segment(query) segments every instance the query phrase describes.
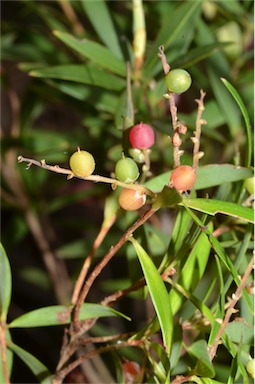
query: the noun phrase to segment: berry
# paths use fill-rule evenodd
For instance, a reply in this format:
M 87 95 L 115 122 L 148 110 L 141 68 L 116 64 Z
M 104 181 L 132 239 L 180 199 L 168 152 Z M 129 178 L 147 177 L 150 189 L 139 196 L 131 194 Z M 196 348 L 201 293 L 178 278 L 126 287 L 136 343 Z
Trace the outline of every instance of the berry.
M 132 189 L 128 189 L 124 188 L 126 189 L 122 189 L 119 195 L 118 201 L 121 208 L 128 211 L 136 210 L 140 208 L 145 204 L 146 200 L 146 195 L 137 190 Z
M 252 195 L 254 195 L 255 183 L 255 178 L 253 177 L 246 179 L 244 185 L 247 191 Z
M 196 179 L 196 172 L 194 168 L 190 166 L 186 165 L 182 165 L 177 167 L 172 171 L 170 178 L 170 185 L 177 189 L 177 190 L 182 191 L 190 190 L 194 186 Z
M 175 70 L 170 70 L 168 74 L 165 77 L 166 84 L 169 91 L 175 93 L 179 94 L 183 93 L 189 89 L 191 85 L 192 80 L 190 75 L 186 70 L 180 69 L 173 69 Z
M 136 383 L 140 382 L 141 368 L 139 364 L 134 361 L 127 361 L 122 364 L 122 367 L 124 375 L 125 383 L 127 384 Z
M 117 179 L 123 182 L 128 183 L 133 183 L 139 176 L 139 170 L 137 165 L 135 161 L 128 157 L 126 158 L 121 159 L 116 163 L 115 170 L 115 175 Z
M 77 149 L 79 150 L 71 155 L 69 162 L 70 166 L 70 167 L 72 171 L 76 176 L 85 177 L 89 176 L 90 175 L 94 172 L 95 166 L 95 162 L 94 158 L 89 152 Z
M 254 372 L 255 364 L 255 360 L 253 359 L 251 359 L 251 361 L 250 359 L 246 365 L 246 369 L 251 377 L 254 379 L 255 375 Z
M 155 134 L 153 129 L 150 125 L 142 123 L 136 124 L 138 125 L 133 126 L 130 132 L 129 137 L 131 145 L 134 148 L 141 149 L 145 149 L 149 148 L 154 144 L 155 140 Z

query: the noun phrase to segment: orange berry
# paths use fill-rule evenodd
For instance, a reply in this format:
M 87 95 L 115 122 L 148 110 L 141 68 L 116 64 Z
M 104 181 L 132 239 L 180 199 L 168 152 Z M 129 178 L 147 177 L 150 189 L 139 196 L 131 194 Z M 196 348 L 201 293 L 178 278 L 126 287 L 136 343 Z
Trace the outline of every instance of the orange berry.
M 118 201 L 121 208 L 128 211 L 136 210 L 140 208 L 145 204 L 146 200 L 146 194 L 140 192 L 140 191 L 132 189 L 128 189 L 124 188 L 125 189 L 122 189 L 119 195 Z
M 191 190 L 195 183 L 196 179 L 196 170 L 192 167 L 188 165 L 182 165 L 177 167 L 176 167 L 171 174 L 170 179 L 170 186 L 172 186 L 178 190 L 181 191 Z

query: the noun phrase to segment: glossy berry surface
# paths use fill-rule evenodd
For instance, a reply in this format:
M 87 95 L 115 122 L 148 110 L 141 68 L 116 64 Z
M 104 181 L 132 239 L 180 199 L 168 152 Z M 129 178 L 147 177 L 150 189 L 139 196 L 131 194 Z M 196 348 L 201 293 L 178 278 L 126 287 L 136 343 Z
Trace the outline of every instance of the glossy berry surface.
M 72 171 L 76 176 L 85 177 L 89 176 L 90 175 L 94 172 L 95 168 L 95 162 L 94 158 L 89 152 L 81 150 L 76 151 L 78 152 L 72 153 L 74 154 L 70 157 L 69 164 Z
M 121 208 L 125 210 L 130 211 L 136 210 L 140 208 L 145 204 L 146 200 L 146 195 L 142 193 L 137 190 L 123 188 L 125 189 L 122 189 L 119 195 L 118 201 Z
M 142 149 L 146 149 L 151 147 L 155 142 L 155 134 L 153 129 L 150 125 L 142 123 L 136 124 L 138 125 L 133 126 L 130 132 L 129 137 L 131 145 L 133 148 Z
M 255 185 L 255 178 L 253 177 L 246 179 L 244 185 L 247 191 L 252 195 L 254 195 Z
M 179 94 L 183 93 L 189 89 L 191 85 L 192 80 L 190 75 L 186 70 L 180 69 L 173 69 L 175 70 L 170 70 L 170 72 L 165 76 L 165 80 L 168 90 L 171 92 Z
M 116 163 L 115 168 L 115 175 L 117 179 L 123 182 L 128 183 L 133 183 L 139 176 L 139 170 L 137 165 L 135 161 L 128 157 L 126 158 L 121 159 Z
M 170 184 L 175 188 L 180 191 L 184 191 L 192 189 L 195 183 L 196 179 L 196 173 L 194 168 L 190 166 L 186 165 L 182 165 L 177 167 L 172 171 L 172 173 L 170 177 Z

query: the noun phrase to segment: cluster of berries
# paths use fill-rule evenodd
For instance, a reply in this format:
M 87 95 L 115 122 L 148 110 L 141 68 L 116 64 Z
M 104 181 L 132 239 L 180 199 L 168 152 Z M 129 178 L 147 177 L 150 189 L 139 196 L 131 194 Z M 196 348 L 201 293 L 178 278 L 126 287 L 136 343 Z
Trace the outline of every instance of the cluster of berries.
M 141 122 L 132 127 L 129 134 L 130 143 L 132 148 L 142 151 L 147 150 L 153 146 L 155 142 L 155 134 L 153 128 L 149 125 Z M 192 189 L 196 179 L 196 174 L 195 169 L 190 166 L 182 165 L 175 168 L 171 173 L 169 185 L 180 191 L 184 191 Z M 72 171 L 76 176 L 87 177 L 91 175 L 95 169 L 95 162 L 94 158 L 89 152 L 77 149 L 79 150 L 70 157 L 70 167 Z M 124 157 L 116 163 L 115 170 L 115 175 L 118 180 L 126 184 L 132 184 L 139 178 L 139 169 L 136 162 L 131 157 Z M 127 187 L 122 189 L 119 195 L 119 205 L 126 210 L 136 210 L 142 207 L 146 201 L 146 193 L 138 189 L 133 189 Z M 187 71 L 180 69 L 170 71 L 166 76 L 165 79 L 168 90 L 173 93 L 183 93 L 191 86 L 191 77 Z

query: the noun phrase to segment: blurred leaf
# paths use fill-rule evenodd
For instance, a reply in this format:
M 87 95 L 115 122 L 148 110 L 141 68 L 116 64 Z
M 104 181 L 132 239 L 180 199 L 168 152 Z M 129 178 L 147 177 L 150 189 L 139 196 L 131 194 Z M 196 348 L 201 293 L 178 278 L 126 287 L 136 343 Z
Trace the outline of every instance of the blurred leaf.
M 245 154 L 246 154 L 245 164 L 243 164 L 247 167 L 251 166 L 252 146 L 252 142 L 251 125 L 248 113 L 246 108 L 240 96 L 236 90 L 227 80 L 222 78 L 223 79 L 221 79 L 223 83 L 229 91 L 237 103 L 242 113 L 245 122 L 246 128 L 247 142 Z
M 10 264 L 4 248 L 2 244 L 0 242 L 0 318 L 3 323 L 5 323 L 10 303 L 11 299 L 12 287 L 12 280 Z
M 230 202 L 211 199 L 195 198 L 196 199 L 184 198 L 184 204 L 193 209 L 206 213 L 210 215 L 215 215 L 219 213 L 227 215 L 246 220 L 254 224 L 254 213 L 253 209 L 246 207 Z
M 174 206 L 182 201 L 182 197 L 180 193 L 177 190 L 169 188 L 168 186 L 165 186 L 161 192 L 157 194 L 156 198 L 152 206 L 156 209 L 158 208 L 165 207 L 169 207 Z
M 45 365 L 35 357 L 27 351 L 13 343 L 14 342 L 9 342 L 8 344 L 8 348 L 10 348 L 30 369 L 36 377 L 41 384 L 49 384 L 52 382 L 51 379 L 51 373 L 50 373 Z
M 133 238 L 131 238 L 132 244 L 133 244 L 142 267 L 144 275 L 149 291 L 158 319 L 160 324 L 164 342 L 164 345 L 166 349 L 168 354 L 170 354 L 172 339 L 173 327 L 173 323 L 172 312 L 167 290 L 158 271 L 149 256 L 137 241 Z
M 151 77 L 156 75 L 161 68 L 162 71 L 162 66 L 158 57 L 158 52 L 159 46 L 163 45 L 166 51 L 169 47 L 173 46 L 172 50 L 175 46 L 179 48 L 185 43 L 184 38 L 186 34 L 183 35 L 183 31 L 188 25 L 189 29 L 189 35 L 187 35 L 187 39 L 189 37 L 196 18 L 197 13 L 200 12 L 201 1 L 199 0 L 195 2 L 187 2 L 179 4 L 173 12 L 165 20 L 165 22 L 161 29 L 160 29 L 156 39 L 153 44 L 152 48 L 148 52 L 144 67 L 145 76 Z
M 112 17 L 106 4 L 104 0 L 91 1 L 83 0 L 81 2 L 84 9 L 90 21 L 98 35 L 105 44 L 117 57 L 121 59 L 123 57 L 118 38 L 118 34 L 115 29 Z
M 90 85 L 101 87 L 106 89 L 115 90 L 120 90 L 124 88 L 125 84 L 125 80 L 117 77 L 98 68 L 96 68 L 94 64 L 86 64 L 88 65 L 80 64 L 72 64 L 70 65 L 63 65 L 59 66 L 49 67 L 42 69 L 34 70 L 29 72 L 30 76 L 41 78 L 51 78 L 56 79 L 67 80 Z
M 247 168 L 239 167 L 229 164 L 212 164 L 199 167 L 197 171 L 197 179 L 194 188 L 196 190 L 204 189 L 223 184 L 223 183 L 240 181 L 253 176 L 253 171 Z M 155 192 L 162 190 L 163 187 L 169 183 L 171 172 L 167 172 L 155 177 L 146 183 L 146 186 Z
M 213 378 L 215 375 L 214 367 L 213 367 L 212 363 L 209 358 L 206 341 L 202 340 L 199 340 L 195 342 L 191 344 L 192 345 L 187 348 L 188 353 L 197 359 L 197 363 L 191 374 L 200 376 L 204 377 Z
M 148 355 L 147 355 L 150 362 L 153 368 L 153 375 L 156 376 L 160 383 L 168 383 L 170 379 L 170 367 L 169 358 L 162 346 L 158 343 L 152 343 L 154 342 L 150 343 L 150 349 Z M 156 359 L 155 360 L 154 353 L 156 353 L 158 358 Z M 150 352 L 153 351 L 153 353 Z
M 62 32 L 58 31 L 54 31 L 54 35 L 67 45 L 83 56 L 89 59 L 94 63 L 99 65 L 117 74 L 126 77 L 126 68 L 125 63 L 116 57 L 110 50 L 99 44 L 90 40 L 86 39 L 81 40 L 67 33 Z
M 229 323 L 226 327 L 224 333 L 230 338 L 232 342 L 239 344 L 246 344 L 250 345 L 253 343 L 254 337 L 254 330 L 252 326 L 253 325 L 248 324 L 243 318 L 239 318 Z
M 12 321 L 9 325 L 10 328 L 21 328 L 38 327 L 58 325 L 69 324 L 71 321 L 70 310 L 71 312 L 71 307 L 59 306 L 50 306 L 41 308 L 28 312 Z M 97 304 L 88 303 L 84 303 L 81 308 L 79 319 L 84 320 L 92 318 L 106 317 L 113 316 L 121 316 L 130 321 L 130 318 L 123 314 L 109 307 L 104 306 Z

